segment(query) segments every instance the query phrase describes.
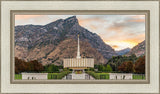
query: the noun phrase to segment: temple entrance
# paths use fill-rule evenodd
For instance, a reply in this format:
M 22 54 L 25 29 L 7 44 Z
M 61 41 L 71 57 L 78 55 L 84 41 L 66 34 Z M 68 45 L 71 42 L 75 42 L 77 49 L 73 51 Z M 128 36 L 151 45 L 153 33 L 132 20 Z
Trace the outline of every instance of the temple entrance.
M 84 69 L 73 69 L 73 72 L 71 73 L 80 74 L 84 73 Z
M 95 78 L 86 73 L 85 74 L 85 69 L 87 68 L 72 68 L 72 73 L 69 74 L 64 77 L 63 79 L 72 80 L 94 80 Z
M 78 74 L 82 74 L 84 72 L 81 70 L 76 70 L 75 73 Z

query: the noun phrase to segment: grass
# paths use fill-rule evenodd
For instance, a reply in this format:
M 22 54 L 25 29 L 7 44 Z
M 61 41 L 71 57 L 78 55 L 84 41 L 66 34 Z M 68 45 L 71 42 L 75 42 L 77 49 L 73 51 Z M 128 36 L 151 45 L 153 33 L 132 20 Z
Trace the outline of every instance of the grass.
M 58 77 L 56 76 L 60 73 L 48 73 L 48 79 L 57 79 Z
M 68 74 L 72 72 L 69 71 L 64 71 L 60 73 L 48 73 L 48 79 L 61 79 Z
M 96 73 L 92 71 L 89 71 L 85 72 L 92 76 L 96 79 L 109 79 L 109 73 Z
M 95 73 L 98 74 L 100 77 L 100 79 L 109 79 L 109 73 Z
M 15 80 L 22 80 L 22 74 L 15 74 Z
M 145 75 L 135 74 L 133 74 L 133 80 L 145 80 Z

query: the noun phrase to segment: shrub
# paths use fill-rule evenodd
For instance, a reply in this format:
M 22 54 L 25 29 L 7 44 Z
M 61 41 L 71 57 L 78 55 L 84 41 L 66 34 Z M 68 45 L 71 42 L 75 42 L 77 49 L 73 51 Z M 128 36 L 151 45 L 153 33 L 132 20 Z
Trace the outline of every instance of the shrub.
M 100 79 L 100 76 L 94 72 L 92 71 L 87 71 L 88 74 L 92 76 L 96 79 Z
M 72 72 L 70 71 L 64 71 L 60 73 L 49 73 L 48 75 L 48 79 L 61 79 L 68 74 Z

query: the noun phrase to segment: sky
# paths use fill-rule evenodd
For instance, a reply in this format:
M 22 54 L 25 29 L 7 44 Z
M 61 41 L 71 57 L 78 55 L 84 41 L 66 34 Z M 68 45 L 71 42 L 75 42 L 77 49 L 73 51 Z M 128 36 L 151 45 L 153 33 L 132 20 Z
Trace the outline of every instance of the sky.
M 60 19 L 65 19 L 72 16 L 76 16 L 80 25 L 85 28 L 94 33 L 98 34 L 106 44 L 110 45 L 111 47 L 117 51 L 120 50 L 127 48 L 132 48 L 144 40 L 145 40 L 145 15 L 15 15 L 15 26 L 20 25 L 25 25 L 29 24 L 38 25 L 44 25 L 57 20 Z

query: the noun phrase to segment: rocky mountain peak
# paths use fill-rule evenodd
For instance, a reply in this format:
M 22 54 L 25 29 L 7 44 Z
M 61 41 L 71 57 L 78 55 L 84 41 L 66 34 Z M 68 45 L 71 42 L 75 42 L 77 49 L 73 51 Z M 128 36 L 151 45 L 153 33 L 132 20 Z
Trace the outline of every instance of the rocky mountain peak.
M 60 23 L 64 23 L 64 20 L 63 19 L 59 19 L 55 21 L 45 25 L 46 26 L 54 26 Z
M 68 24 L 73 24 L 71 25 L 75 24 L 78 24 L 78 18 L 77 20 L 76 16 L 71 16 L 73 17 L 70 17 L 64 20 L 64 22 Z

